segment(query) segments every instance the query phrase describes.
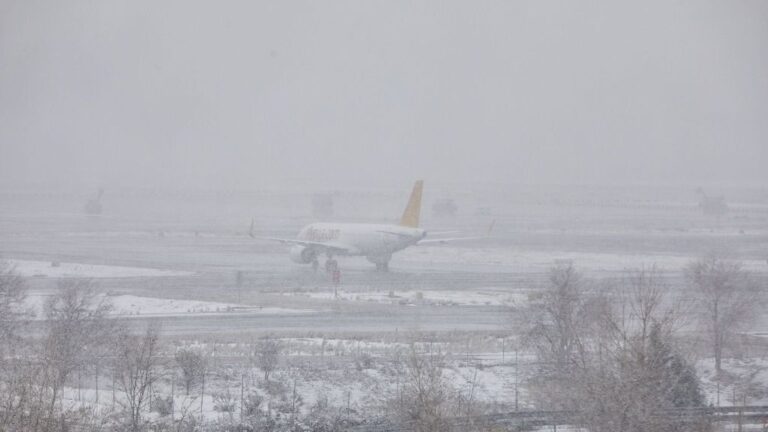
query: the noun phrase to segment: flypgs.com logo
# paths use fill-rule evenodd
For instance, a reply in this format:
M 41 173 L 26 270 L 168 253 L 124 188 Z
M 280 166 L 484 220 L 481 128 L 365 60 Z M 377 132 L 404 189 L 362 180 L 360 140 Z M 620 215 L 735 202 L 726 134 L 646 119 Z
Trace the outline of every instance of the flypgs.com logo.
M 340 229 L 323 229 L 309 228 L 305 234 L 307 240 L 312 241 L 318 241 L 318 242 L 334 240 L 338 239 L 340 233 Z

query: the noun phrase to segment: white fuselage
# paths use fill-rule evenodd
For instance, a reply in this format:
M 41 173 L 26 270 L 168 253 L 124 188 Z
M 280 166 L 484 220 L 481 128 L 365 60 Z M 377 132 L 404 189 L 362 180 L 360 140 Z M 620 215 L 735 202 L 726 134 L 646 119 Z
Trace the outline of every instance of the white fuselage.
M 302 241 L 322 243 L 332 245 L 344 246 L 348 251 L 338 254 L 354 256 L 367 256 L 373 263 L 383 259 L 387 260 L 393 253 L 415 244 L 426 236 L 426 232 L 422 229 L 386 224 L 342 223 L 313 223 L 306 226 L 299 232 L 297 239 Z

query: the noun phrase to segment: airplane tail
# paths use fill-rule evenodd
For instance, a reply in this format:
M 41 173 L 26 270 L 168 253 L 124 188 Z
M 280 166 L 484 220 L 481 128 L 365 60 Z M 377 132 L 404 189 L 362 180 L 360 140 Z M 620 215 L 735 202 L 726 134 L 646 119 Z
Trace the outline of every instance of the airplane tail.
M 416 228 L 419 226 L 423 184 L 423 180 L 419 180 L 415 182 L 412 190 L 409 201 L 400 221 L 401 226 Z

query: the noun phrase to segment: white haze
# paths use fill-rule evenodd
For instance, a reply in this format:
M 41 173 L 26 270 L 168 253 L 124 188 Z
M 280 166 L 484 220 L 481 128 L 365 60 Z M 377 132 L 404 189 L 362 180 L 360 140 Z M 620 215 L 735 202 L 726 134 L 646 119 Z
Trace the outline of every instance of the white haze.
M 1 0 L 0 5 L 0 183 L 7 187 L 66 185 L 91 189 L 97 186 L 260 188 L 304 181 L 323 187 L 406 185 L 416 178 L 447 182 L 476 182 L 573 184 L 765 185 L 768 173 L 768 2 L 760 1 L 389 1 L 53 1 Z

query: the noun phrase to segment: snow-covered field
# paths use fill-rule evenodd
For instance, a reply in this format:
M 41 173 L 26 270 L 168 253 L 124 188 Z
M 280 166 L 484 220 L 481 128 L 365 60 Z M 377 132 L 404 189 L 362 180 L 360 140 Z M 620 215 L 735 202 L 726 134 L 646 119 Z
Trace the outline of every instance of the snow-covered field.
M 313 312 L 312 310 L 275 307 L 263 307 L 226 303 L 144 297 L 129 295 L 102 295 L 95 297 L 95 303 L 104 302 L 111 306 L 110 315 L 118 317 L 165 317 L 201 314 L 247 314 L 270 315 L 304 314 Z M 45 302 L 50 298 L 50 294 L 32 294 L 26 298 L 26 307 L 38 318 L 43 316 Z
M 378 411 L 397 395 L 403 379 L 402 371 L 411 345 L 402 341 L 368 341 L 341 339 L 294 338 L 278 340 L 283 348 L 279 367 L 270 377 L 270 385 L 265 384 L 262 370 L 248 361 L 228 364 L 223 360 L 214 364 L 211 355 L 213 347 L 211 343 L 191 343 L 187 346 L 208 355 L 209 365 L 202 404 L 200 398 L 202 389 L 196 384 L 188 396 L 183 393 L 177 380 L 174 396 L 177 415 L 186 408 L 210 421 L 228 416 L 220 407 L 223 400 L 233 403 L 235 415 L 239 410 L 241 387 L 245 396 L 255 395 L 264 401 L 260 409 L 266 415 L 266 409 L 279 410 L 288 403 L 294 388 L 299 397 L 296 402 L 297 411 L 304 414 L 322 404 L 347 410 L 354 416 Z M 448 356 L 442 372 L 446 381 L 459 396 L 476 403 L 511 409 L 516 389 L 524 395 L 524 390 L 517 380 L 513 357 L 507 353 L 506 362 L 502 362 L 500 353 L 489 361 L 473 356 L 468 358 L 462 353 L 454 350 L 464 342 L 459 342 L 454 346 L 438 343 L 417 343 L 418 351 L 439 350 L 444 353 L 454 348 L 453 356 Z M 71 403 L 96 406 L 95 381 L 91 380 L 80 389 L 69 387 L 65 396 Z M 216 353 L 224 359 L 246 356 L 254 349 L 246 344 L 215 344 Z M 154 386 L 155 397 L 167 398 L 173 391 L 169 376 L 165 377 Z M 112 402 L 108 379 L 102 379 L 100 406 L 106 410 Z M 322 355 L 315 350 L 324 346 Z M 121 397 L 118 390 L 117 398 L 119 403 Z M 394 360 L 396 351 L 399 360 Z
M 149 268 L 117 266 L 62 262 L 49 262 L 30 260 L 7 259 L 6 261 L 21 275 L 27 277 L 44 277 L 57 278 L 70 277 L 93 278 L 116 278 L 139 277 L 160 277 L 187 276 L 193 274 L 189 272 L 153 269 Z
M 528 294 L 520 292 L 513 292 L 499 288 L 490 288 L 481 290 L 461 291 L 435 290 L 412 291 L 392 290 L 387 292 L 375 291 L 363 291 L 365 292 L 340 290 L 336 293 L 328 291 L 315 291 L 283 293 L 287 296 L 297 296 L 323 300 L 336 300 L 408 305 L 474 306 L 520 306 L 528 303 Z
M 204 398 L 201 405 L 199 385 L 188 395 L 183 395 L 177 384 L 175 398 L 177 408 L 186 406 L 209 421 L 231 415 L 221 409 L 222 401 L 231 403 L 236 415 L 239 409 L 241 385 L 245 395 L 256 395 L 264 401 L 260 409 L 267 416 L 265 409 L 293 403 L 289 400 L 294 388 L 299 398 L 295 401 L 297 411 L 305 414 L 322 403 L 354 413 L 372 413 L 393 399 L 401 385 L 403 362 L 408 355 L 410 344 L 403 341 L 394 341 L 306 338 L 279 339 L 283 348 L 280 365 L 270 378 L 272 385 L 265 385 L 262 372 L 257 366 L 234 366 L 219 362 L 219 370 L 211 363 Z M 520 397 L 520 410 L 534 409 L 526 402 L 525 374 L 532 368 L 531 357 L 521 352 L 519 362 L 507 345 L 506 357 L 493 350 L 502 347 L 500 339 L 476 338 L 483 344 L 466 354 L 461 351 L 462 341 L 416 344 L 418 351 L 436 350 L 449 355 L 443 364 L 442 375 L 459 396 L 502 412 L 513 410 L 516 392 Z M 723 406 L 740 405 L 765 405 L 768 401 L 768 361 L 756 359 L 725 359 L 724 364 L 726 376 L 718 387 L 713 380 L 713 359 L 705 358 L 696 363 L 708 404 Z M 73 404 L 95 405 L 95 389 L 87 386 L 81 390 L 69 388 L 66 394 Z M 216 344 L 216 351 L 224 358 L 238 358 L 252 350 L 243 344 Z M 170 380 L 164 379 L 156 387 L 156 397 L 166 397 L 172 393 Z M 192 347 L 210 355 L 212 347 L 210 343 L 192 343 Z M 112 398 L 102 396 L 102 407 L 107 408 Z M 478 355 L 475 349 L 493 349 L 484 355 Z M 107 385 L 100 390 L 105 393 L 110 391 Z M 577 430 L 558 426 L 558 430 Z M 251 363 L 234 362 L 238 365 Z M 743 398 L 745 388 L 748 396 Z
M 762 358 L 745 358 L 741 359 L 729 358 L 723 358 L 723 374 L 718 386 L 714 365 L 714 360 L 710 358 L 701 360 L 696 363 L 696 369 L 701 381 L 702 389 L 706 395 L 707 401 L 716 406 L 725 406 L 744 405 L 763 406 L 768 405 L 768 359 Z
M 693 260 L 700 258 L 700 256 L 639 253 L 635 254 L 623 253 L 597 253 L 574 251 L 550 251 L 479 247 L 473 248 L 449 246 L 439 247 L 415 247 L 407 249 L 398 256 L 398 261 L 414 264 L 451 264 L 457 266 L 469 266 L 514 268 L 516 272 L 545 272 L 557 263 L 571 263 L 584 272 L 593 274 L 621 272 L 629 269 L 654 266 L 661 270 L 675 271 L 682 269 Z M 745 270 L 765 272 L 768 268 L 766 261 L 761 259 L 741 260 Z

